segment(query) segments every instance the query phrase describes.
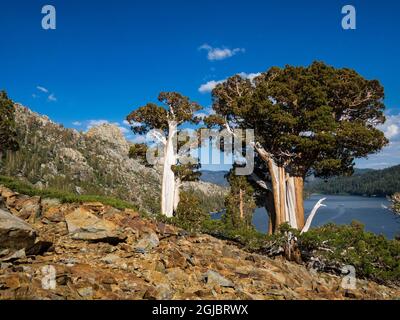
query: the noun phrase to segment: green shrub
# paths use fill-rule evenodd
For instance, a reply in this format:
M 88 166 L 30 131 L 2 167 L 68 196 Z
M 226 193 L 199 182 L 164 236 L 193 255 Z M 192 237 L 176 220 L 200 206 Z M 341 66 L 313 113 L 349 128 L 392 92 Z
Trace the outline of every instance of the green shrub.
M 350 225 L 342 225 L 328 224 L 310 231 L 300 236 L 299 241 L 299 245 L 302 251 L 314 251 L 315 255 L 328 261 L 335 262 L 345 265 L 353 265 L 356 269 L 357 277 L 370 279 L 381 283 L 390 284 L 400 284 L 400 242 L 396 240 L 389 240 L 382 235 L 377 235 L 373 233 L 364 231 L 363 225 L 358 222 L 354 222 Z
M 214 220 L 208 219 L 203 222 L 202 228 L 202 232 L 212 235 L 216 237 L 224 239 L 233 241 L 239 244 L 245 248 L 249 250 L 254 251 L 259 250 L 265 243 L 266 238 L 265 234 L 258 232 L 255 228 L 243 225 L 239 228 L 232 226 L 232 223 L 227 223 L 223 220 Z
M 396 193 L 391 197 L 392 205 L 392 209 L 395 214 L 400 215 L 400 193 Z
M 247 180 L 246 176 L 237 176 L 233 168 L 228 176 L 228 180 L 230 185 L 230 191 L 225 200 L 226 211 L 222 218 L 225 224 L 231 228 L 235 229 L 252 228 L 252 221 L 253 213 L 256 207 L 254 196 L 254 189 Z

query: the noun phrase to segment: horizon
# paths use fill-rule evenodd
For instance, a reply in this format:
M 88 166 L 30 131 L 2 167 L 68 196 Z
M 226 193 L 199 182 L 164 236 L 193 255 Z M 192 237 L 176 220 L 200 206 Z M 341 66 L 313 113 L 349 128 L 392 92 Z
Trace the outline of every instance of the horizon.
M 343 30 L 341 26 L 343 1 L 325 3 L 309 0 L 306 5 L 291 1 L 270 4 L 252 0 L 245 4 L 229 1 L 204 1 L 197 3 L 180 1 L 140 3 L 119 0 L 112 3 L 90 1 L 51 1 L 57 11 L 57 30 L 43 30 L 41 26 L 43 2 L 35 0 L 18 0 L 11 3 L 3 4 L 0 22 L 0 35 L 7 49 L 0 51 L 0 89 L 5 89 L 13 100 L 69 128 L 85 131 L 92 126 L 104 123 L 117 124 L 129 141 L 138 141 L 124 121 L 129 112 L 149 102 L 155 102 L 160 91 L 179 91 L 205 107 L 204 113 L 210 113 L 211 99 L 210 91 L 217 83 L 236 73 L 251 77 L 274 66 L 295 65 L 304 67 L 317 59 L 338 68 L 350 67 L 366 78 L 379 80 L 384 85 L 387 123 L 381 128 L 390 140 L 390 145 L 377 154 L 356 161 L 356 168 L 380 169 L 400 164 L 400 90 L 397 77 L 400 71 L 400 46 L 397 40 L 400 24 L 396 15 L 400 8 L 400 4 L 388 0 L 371 2 L 351 1 L 357 10 L 357 30 Z M 204 170 L 225 170 L 205 166 Z

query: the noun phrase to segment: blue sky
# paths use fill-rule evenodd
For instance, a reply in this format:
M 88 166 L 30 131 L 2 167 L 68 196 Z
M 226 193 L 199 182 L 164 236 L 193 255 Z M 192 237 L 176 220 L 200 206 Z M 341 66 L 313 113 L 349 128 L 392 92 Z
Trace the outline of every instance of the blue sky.
M 262 72 L 275 65 L 307 65 L 316 59 L 338 67 L 351 67 L 367 78 L 380 80 L 385 87 L 388 122 L 383 128 L 391 138 L 391 145 L 380 154 L 357 162 L 358 166 L 378 168 L 400 163 L 400 131 L 399 127 L 400 85 L 399 77 L 400 71 L 400 3 L 396 1 L 318 1 L 202 0 L 140 1 L 50 0 L 46 2 L 33 0 L 2 0 L 0 10 L 0 88 L 4 88 L 14 100 L 69 127 L 84 130 L 89 126 L 104 121 L 118 123 L 123 127 L 123 120 L 130 111 L 155 99 L 160 91 L 179 91 L 206 107 L 212 104 L 208 90 L 216 82 L 236 73 L 248 74 Z M 43 30 L 41 9 L 46 4 L 54 5 L 57 11 L 57 30 Z M 347 4 L 353 4 L 357 13 L 357 30 L 342 30 L 342 7 Z

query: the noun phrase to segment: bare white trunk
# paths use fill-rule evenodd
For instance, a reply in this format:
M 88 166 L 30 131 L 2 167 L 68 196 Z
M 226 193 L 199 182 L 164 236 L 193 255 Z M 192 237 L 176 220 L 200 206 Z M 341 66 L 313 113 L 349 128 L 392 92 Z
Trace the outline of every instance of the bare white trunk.
M 172 169 L 172 165 L 176 165 L 177 159 L 176 151 L 174 149 L 174 137 L 176 133 L 177 129 L 177 124 L 173 121 L 169 121 L 169 133 L 168 138 L 166 142 L 164 156 L 163 174 L 162 183 L 161 206 L 161 210 L 162 214 L 168 217 L 173 217 L 174 209 L 175 196 L 175 192 L 176 184 L 175 175 Z
M 326 200 L 326 198 L 321 198 L 316 204 L 312 210 L 311 213 L 308 218 L 303 229 L 302 228 L 301 234 L 302 234 L 308 231 L 310 227 L 314 217 L 320 207 L 326 207 L 326 205 L 322 203 L 322 202 Z
M 176 213 L 178 206 L 178 205 L 180 201 L 180 194 L 181 182 L 179 178 L 177 179 L 176 180 L 175 185 L 174 202 L 174 210 Z
M 295 184 L 294 177 L 289 177 L 291 176 L 287 175 L 286 184 L 286 199 L 287 205 L 286 203 L 287 217 L 287 221 L 290 225 L 293 228 L 298 229 L 299 226 L 298 226 L 296 214 L 296 199 Z

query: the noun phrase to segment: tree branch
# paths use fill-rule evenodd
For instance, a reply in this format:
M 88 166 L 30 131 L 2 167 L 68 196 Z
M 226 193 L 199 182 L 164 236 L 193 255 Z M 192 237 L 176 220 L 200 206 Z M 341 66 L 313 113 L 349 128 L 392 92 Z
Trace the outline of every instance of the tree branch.
M 268 186 L 267 182 L 263 180 L 254 173 L 250 176 L 253 181 L 262 188 L 266 190 L 267 190 L 271 191 L 271 187 L 269 186 Z
M 150 136 L 156 140 L 164 145 L 166 145 L 167 141 L 165 137 L 160 132 L 152 130 L 150 133 Z
M 321 198 L 316 204 L 312 210 L 310 215 L 307 220 L 305 225 L 301 232 L 301 234 L 308 232 L 309 229 L 311 225 L 313 219 L 316 213 L 320 207 L 326 207 L 326 205 L 321 203 L 327 199 L 325 198 Z

